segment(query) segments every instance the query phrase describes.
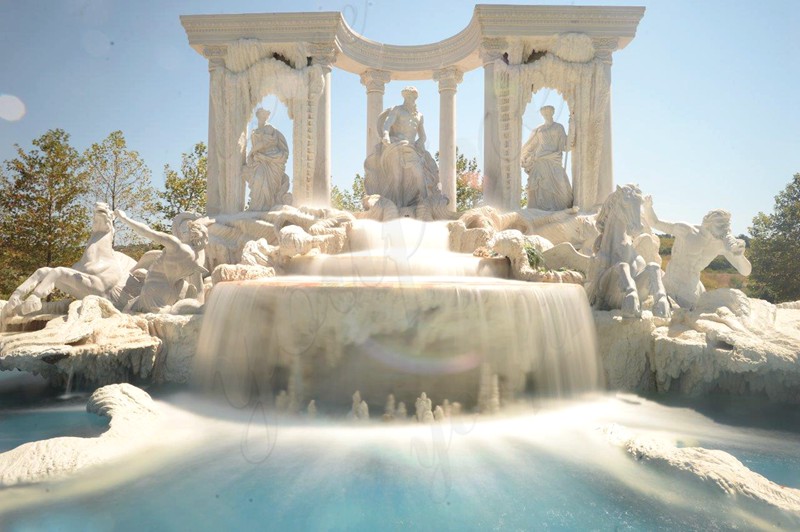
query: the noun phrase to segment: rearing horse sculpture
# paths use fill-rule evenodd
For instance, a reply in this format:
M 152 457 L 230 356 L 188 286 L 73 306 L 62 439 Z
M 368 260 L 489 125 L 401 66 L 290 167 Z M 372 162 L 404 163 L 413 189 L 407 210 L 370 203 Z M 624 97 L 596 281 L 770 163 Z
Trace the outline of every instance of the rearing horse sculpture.
M 15 290 L 0 314 L 0 327 L 12 316 L 18 313 L 27 314 L 40 310 L 42 306 L 41 300 L 49 295 L 55 288 L 77 299 L 81 299 L 89 295 L 103 296 L 119 307 L 124 305 L 128 295 L 123 291 L 131 271 L 137 264 L 135 260 L 120 252 L 114 250 L 112 246 L 114 232 L 113 213 L 105 203 L 97 203 L 95 207 L 92 233 L 81 259 L 71 267 L 46 267 L 40 268 Z
M 669 318 L 671 313 L 670 306 L 662 280 L 662 273 L 659 263 L 647 263 L 635 247 L 633 239 L 644 231 L 641 218 L 642 194 L 636 185 L 629 184 L 617 188 L 605 201 L 597 218 L 597 229 L 601 232 L 595 243 L 586 287 L 590 302 L 596 308 L 603 310 L 620 309 L 624 317 L 636 318 L 641 316 L 642 303 L 652 294 L 654 300 L 652 311 L 655 316 Z

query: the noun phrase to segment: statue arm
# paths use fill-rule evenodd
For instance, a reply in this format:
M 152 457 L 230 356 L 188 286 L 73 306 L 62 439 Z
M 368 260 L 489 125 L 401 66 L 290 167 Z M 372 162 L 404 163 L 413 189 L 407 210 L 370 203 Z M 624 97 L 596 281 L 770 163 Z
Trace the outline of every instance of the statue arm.
M 687 224 L 679 223 L 673 223 L 660 220 L 653 209 L 652 196 L 645 196 L 643 204 L 643 216 L 646 222 L 653 228 L 671 235 L 685 234 L 691 231 L 691 227 Z
M 733 265 L 740 274 L 744 276 L 749 276 L 752 270 L 752 266 L 749 260 L 745 257 L 744 253 L 736 253 L 729 251 L 725 251 L 724 255 L 729 262 Z
M 418 138 L 417 142 L 420 146 L 424 147 L 426 140 L 426 134 L 424 128 L 424 117 L 420 114 L 420 119 L 418 127 Z
M 396 116 L 394 111 L 390 111 L 386 116 L 385 120 L 381 128 L 381 138 L 384 144 L 390 144 L 391 142 L 389 133 L 392 125 L 395 123 Z
M 133 230 L 137 234 L 152 241 L 157 244 L 167 247 L 173 248 L 180 245 L 180 243 L 177 238 L 171 235 L 154 230 L 145 224 L 131 219 L 122 211 L 118 209 L 115 211 L 115 215 Z

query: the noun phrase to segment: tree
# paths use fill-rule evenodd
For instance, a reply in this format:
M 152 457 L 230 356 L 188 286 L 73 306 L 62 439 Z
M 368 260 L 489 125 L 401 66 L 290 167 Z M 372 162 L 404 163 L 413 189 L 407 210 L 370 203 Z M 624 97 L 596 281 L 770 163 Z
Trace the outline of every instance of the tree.
M 84 152 L 88 174 L 95 200 L 107 203 L 113 209 L 121 209 L 135 218 L 151 222 L 151 218 L 157 213 L 156 191 L 151 184 L 151 172 L 137 152 L 128 149 L 123 133 L 119 130 L 110 133 L 108 137 L 100 143 L 95 143 Z M 115 236 L 115 241 L 130 243 L 138 240 L 134 233 L 124 226 Z
M 770 214 L 759 213 L 753 220 L 753 225 L 749 229 L 751 236 L 749 258 L 753 266 L 751 275 L 747 285 L 749 295 L 766 299 L 775 303 L 800 299 L 800 173 L 796 173 L 785 189 L 775 197 L 774 213 Z
M 456 149 L 456 211 L 463 212 L 478 207 L 483 198 L 483 176 L 477 168 L 477 158 L 468 159 Z
M 162 201 L 159 206 L 160 213 L 167 221 L 171 221 L 176 215 L 182 212 L 196 212 L 200 214 L 206 214 L 207 155 L 207 148 L 203 142 L 198 142 L 191 151 L 182 155 L 180 174 L 167 164 L 164 166 L 165 180 L 165 190 L 158 194 Z
M 331 190 L 331 207 L 338 209 L 353 212 L 363 211 L 362 200 L 365 193 L 364 177 L 357 173 L 352 184 L 351 190 L 341 189 L 337 186 L 333 186 Z
M 86 200 L 89 189 L 88 175 L 81 156 L 69 143 L 69 135 L 61 129 L 50 130 L 32 142 L 34 148 L 27 152 L 16 144 L 17 157 L 5 162 L 0 183 L 0 266 L 4 274 L 0 277 L 0 292 L 6 297 L 29 275 L 42 266 L 71 265 L 80 258 L 89 232 L 90 218 L 86 208 Z

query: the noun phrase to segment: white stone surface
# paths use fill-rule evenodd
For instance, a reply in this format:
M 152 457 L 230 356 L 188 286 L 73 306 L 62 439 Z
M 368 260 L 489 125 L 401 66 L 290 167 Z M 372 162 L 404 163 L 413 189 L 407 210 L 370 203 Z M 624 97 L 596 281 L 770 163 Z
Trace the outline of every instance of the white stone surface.
M 548 211 L 558 211 L 571 208 L 573 201 L 572 187 L 563 165 L 563 153 L 571 149 L 566 131 L 563 126 L 553 120 L 554 106 L 544 106 L 540 110 L 545 122 L 533 130 L 522 148 L 521 164 L 528 175 L 527 193 L 528 207 Z
M 176 222 L 183 229 L 172 229 L 178 236 L 154 230 L 145 224 L 131 219 L 119 209 L 114 213 L 137 234 L 163 247 L 161 254 L 149 266 L 139 295 L 128 307 L 137 312 L 169 312 L 179 301 L 190 299 L 202 304 L 204 296 L 203 277 L 209 273 L 205 268 L 205 248 L 208 241 L 208 232 L 205 225 L 196 220 L 186 219 L 184 223 Z
M 671 310 L 662 281 L 662 273 L 659 263 L 646 261 L 635 247 L 633 239 L 645 231 L 641 219 L 641 207 L 643 199 L 640 191 L 636 185 L 626 185 L 618 188 L 605 200 L 596 222 L 600 235 L 596 243 L 588 275 L 586 287 L 590 302 L 598 310 L 620 309 L 626 318 L 639 318 L 642 314 L 642 308 L 648 297 L 653 296 L 652 310 L 657 317 L 670 317 Z
M 92 295 L 103 297 L 120 306 L 124 306 L 130 297 L 135 296 L 125 290 L 131 271 L 136 266 L 136 261 L 124 254 L 116 251 L 112 247 L 114 235 L 114 216 L 106 203 L 97 203 L 95 207 L 92 232 L 81 259 L 71 267 L 40 268 L 13 292 L 8 302 L 0 312 L 0 329 L 16 314 L 31 314 L 41 310 L 43 301 L 53 290 L 57 289 L 77 299 Z
M 728 392 L 735 395 L 764 394 L 773 401 L 800 403 L 800 310 L 777 307 L 761 300 L 750 299 L 738 290 L 720 289 L 702 294 L 694 311 L 677 310 L 670 321 L 653 317 L 646 311 L 641 320 L 624 320 L 615 312 L 595 312 L 600 352 L 610 388 L 634 391 L 670 391 L 694 397 L 712 391 Z
M 181 384 L 189 382 L 191 375 L 191 369 L 196 350 L 203 318 L 201 315 L 149 314 L 145 316 L 147 320 L 150 334 L 161 341 L 161 347 L 158 354 L 153 372 L 153 380 L 158 383 L 168 382 Z
M 448 200 L 442 196 L 438 167 L 432 156 L 425 148 L 426 138 L 423 116 L 417 109 L 418 90 L 413 87 L 406 87 L 402 92 L 404 100 L 403 104 L 387 109 L 379 116 L 377 129 L 381 136 L 381 141 L 364 162 L 365 176 L 365 191 L 367 195 L 378 195 L 391 201 L 400 209 L 411 207 L 416 208 L 421 205 L 432 201 L 446 205 Z
M 292 204 L 292 197 L 289 192 L 290 182 L 285 170 L 289 154 L 288 144 L 283 134 L 268 123 L 270 112 L 260 107 L 256 112 L 259 125 L 251 134 L 251 150 L 247 156 L 247 163 L 243 171 L 243 177 L 249 188 L 249 202 L 246 210 L 255 211 L 268 211 L 276 205 Z
M 741 275 L 748 276 L 751 271 L 751 264 L 745 256 L 745 242 L 733 236 L 730 225 L 730 213 L 721 209 L 710 211 L 699 226 L 683 222 L 667 222 L 659 219 L 654 211 L 652 197 L 646 196 L 644 203 L 643 215 L 648 224 L 658 230 L 674 236 L 671 259 L 667 266 L 663 281 L 668 294 L 682 307 L 692 309 L 705 289 L 700 279 L 700 274 L 717 256 L 722 255 L 734 266 Z
M 155 421 L 159 415 L 158 408 L 146 392 L 129 384 L 112 384 L 99 389 L 93 393 L 87 405 L 87 411 L 110 418 L 109 429 L 97 438 L 61 437 L 24 444 L 0 455 L 0 486 L 5 487 L 60 479 L 86 469 L 124 457 L 147 445 L 154 434 Z
M 727 452 L 699 447 L 678 447 L 675 442 L 663 437 L 639 434 L 619 425 L 612 425 L 604 429 L 609 443 L 622 448 L 632 457 L 648 467 L 657 469 L 693 480 L 700 486 L 727 497 L 733 498 L 737 503 L 756 511 L 778 509 L 788 513 L 793 526 L 800 526 L 800 490 L 779 485 L 749 469 L 732 455 Z
M 15 369 L 41 375 L 56 383 L 66 383 L 71 373 L 89 383 L 100 384 L 128 381 L 133 378 L 147 379 L 151 376 L 161 343 L 159 339 L 150 335 L 146 318 L 121 313 L 107 300 L 92 295 L 70 304 L 68 316 L 53 319 L 40 331 L 7 334 L 0 337 L 0 369 L 5 370 Z

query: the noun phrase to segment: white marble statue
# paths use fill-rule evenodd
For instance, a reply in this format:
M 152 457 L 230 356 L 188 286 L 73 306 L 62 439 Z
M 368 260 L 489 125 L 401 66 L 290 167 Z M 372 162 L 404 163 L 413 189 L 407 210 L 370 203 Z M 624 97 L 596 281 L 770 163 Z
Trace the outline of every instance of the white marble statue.
M 434 159 L 425 148 L 426 137 L 423 116 L 417 109 L 416 102 L 419 93 L 415 87 L 406 87 L 402 92 L 404 103 L 386 110 L 379 116 L 377 130 L 381 136 L 381 141 L 365 162 L 365 187 L 367 195 L 377 195 L 388 199 L 400 209 L 413 207 L 441 199 L 446 206 L 448 200 L 442 196 L 438 168 Z
M 185 300 L 187 305 L 203 303 L 204 296 L 203 287 L 203 278 L 208 272 L 204 266 L 205 258 L 204 249 L 208 241 L 207 229 L 203 224 L 189 218 L 177 219 L 172 223 L 180 226 L 174 230 L 172 235 L 154 230 L 145 224 L 132 220 L 120 209 L 114 213 L 137 234 L 163 246 L 163 250 L 149 266 L 140 294 L 129 306 L 130 310 L 141 312 L 168 312 L 179 302 Z
M 745 241 L 735 238 L 731 232 L 730 221 L 731 216 L 729 212 L 721 209 L 709 211 L 704 217 L 700 226 L 681 222 L 673 223 L 660 220 L 654 211 L 652 197 L 647 195 L 644 202 L 644 220 L 655 229 L 675 236 L 671 259 L 667 266 L 663 281 L 668 294 L 683 308 L 693 309 L 699 297 L 705 290 L 700 278 L 701 271 L 707 267 L 717 256 L 722 255 L 735 267 L 740 274 L 747 276 L 751 273 L 751 264 L 745 256 Z
M 533 130 L 528 140 L 522 148 L 521 163 L 529 177 L 527 186 L 528 208 L 534 208 L 549 211 L 558 211 L 572 207 L 573 201 L 573 195 L 570 183 L 562 162 L 562 153 L 569 150 L 568 137 L 563 126 L 553 120 L 554 106 L 544 106 L 540 110 L 545 122 Z
M 251 134 L 251 150 L 247 158 L 247 163 L 243 171 L 243 177 L 250 188 L 248 211 L 268 211 L 275 205 L 292 204 L 292 196 L 289 192 L 290 182 L 285 170 L 289 154 L 288 144 L 283 134 L 268 123 L 270 112 L 260 107 L 256 112 L 259 126 Z
M 28 314 L 42 309 L 42 300 L 57 289 L 76 299 L 81 299 L 90 295 L 105 297 L 118 306 L 126 304 L 128 295 L 124 290 L 132 268 L 136 265 L 136 261 L 121 252 L 114 251 L 112 247 L 114 235 L 114 216 L 106 203 L 96 203 L 94 212 L 92 232 L 81 259 L 71 267 L 41 267 L 13 292 L 0 317 L 0 323 L 5 323 L 7 319 L 16 314 Z
M 672 313 L 662 280 L 662 272 L 658 263 L 646 261 L 634 245 L 634 239 L 644 231 L 641 217 L 643 197 L 637 185 L 628 184 L 617 188 L 605 201 L 597 218 L 596 224 L 600 234 L 596 241 L 589 269 L 586 287 L 590 303 L 599 310 L 621 309 L 623 317 L 636 318 L 641 316 L 641 306 L 649 296 L 653 297 L 653 315 L 669 319 Z

